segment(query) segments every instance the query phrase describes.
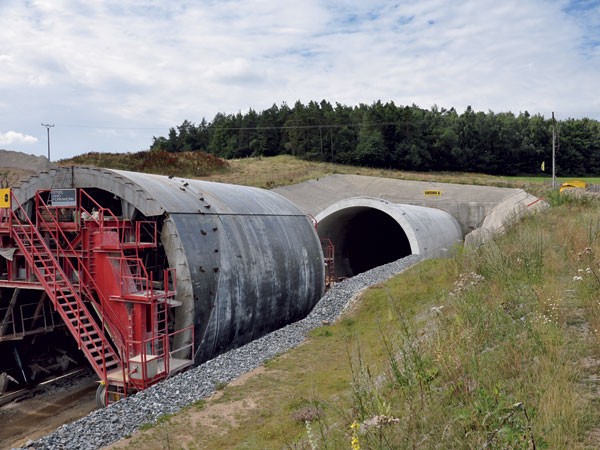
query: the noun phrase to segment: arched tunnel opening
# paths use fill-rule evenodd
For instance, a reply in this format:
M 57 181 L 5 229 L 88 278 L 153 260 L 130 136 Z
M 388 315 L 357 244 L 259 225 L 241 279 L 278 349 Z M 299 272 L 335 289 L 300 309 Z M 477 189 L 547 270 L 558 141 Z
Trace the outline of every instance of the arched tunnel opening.
M 318 224 L 318 233 L 320 237 L 330 239 L 335 248 L 335 267 L 336 277 L 349 277 L 412 254 L 410 243 L 404 230 L 394 218 L 385 212 L 375 208 L 366 206 L 355 206 L 341 209 L 322 219 Z
M 284 325 L 305 317 L 323 293 L 325 281 L 320 243 L 306 215 L 291 202 L 271 192 L 248 187 L 113 170 L 66 166 L 36 178 L 10 191 L 11 206 L 0 210 L 0 387 L 11 389 L 30 377 L 26 371 L 33 364 L 42 370 L 54 365 L 61 372 L 65 365 L 86 360 L 106 387 L 98 390 L 97 403 L 103 406 L 125 394 L 138 391 L 227 350 L 246 343 Z M 36 360 L 20 356 L 52 353 L 37 341 L 60 344 L 59 355 Z M 62 335 L 72 338 L 76 345 L 63 345 Z

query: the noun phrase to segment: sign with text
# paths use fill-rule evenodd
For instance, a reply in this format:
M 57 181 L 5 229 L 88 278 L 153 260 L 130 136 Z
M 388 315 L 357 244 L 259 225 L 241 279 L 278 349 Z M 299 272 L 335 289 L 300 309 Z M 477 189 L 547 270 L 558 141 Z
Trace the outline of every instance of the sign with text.
M 0 189 L 0 208 L 10 208 L 11 204 L 10 199 L 10 189 L 6 188 L 7 189 Z
M 51 205 L 55 207 L 74 207 L 77 205 L 76 200 L 76 189 L 53 189 L 51 192 Z
M 425 190 L 424 193 L 424 195 L 429 196 L 440 196 L 442 195 L 442 191 L 440 190 Z

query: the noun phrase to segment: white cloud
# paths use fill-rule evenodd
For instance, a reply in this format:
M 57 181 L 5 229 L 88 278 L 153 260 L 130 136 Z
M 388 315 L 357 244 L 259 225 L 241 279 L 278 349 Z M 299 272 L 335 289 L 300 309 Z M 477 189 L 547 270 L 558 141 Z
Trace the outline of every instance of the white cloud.
M 187 119 L 198 122 L 203 116 L 210 120 L 216 112 L 234 113 L 251 107 L 258 111 L 275 103 L 326 99 L 352 105 L 380 100 L 404 104 L 466 108 L 539 112 L 569 115 L 588 114 L 600 118 L 600 97 L 594 95 L 600 70 L 600 44 L 590 38 L 598 28 L 598 5 L 582 14 L 566 0 L 462 0 L 427 0 L 408 2 L 342 0 L 290 2 L 270 0 L 236 0 L 186 3 L 154 0 L 87 2 L 79 0 L 4 0 L 0 6 L 0 121 L 6 128 L 30 130 L 41 121 L 56 123 L 56 152 L 79 153 L 104 142 L 69 139 L 69 130 L 60 123 L 93 126 L 100 122 L 121 127 L 171 127 Z M 152 138 L 139 131 L 134 151 L 148 146 Z M 110 150 L 118 149 L 121 141 L 116 136 Z
M 8 131 L 4 133 L 0 131 L 0 146 L 3 146 L 17 144 L 30 144 L 35 143 L 39 140 L 37 138 L 32 136 L 20 133 L 13 131 Z

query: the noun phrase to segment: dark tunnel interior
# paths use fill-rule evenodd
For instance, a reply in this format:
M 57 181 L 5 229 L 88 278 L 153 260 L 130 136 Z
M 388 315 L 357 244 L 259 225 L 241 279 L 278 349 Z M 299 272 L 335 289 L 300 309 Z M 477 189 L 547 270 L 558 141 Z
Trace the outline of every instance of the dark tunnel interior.
M 321 238 L 329 238 L 335 246 L 335 258 L 336 276 L 341 277 L 348 277 L 371 269 L 380 265 L 388 263 L 411 254 L 410 244 L 404 231 L 394 218 L 381 210 L 363 206 L 344 209 L 327 217 L 319 225 L 319 234 Z

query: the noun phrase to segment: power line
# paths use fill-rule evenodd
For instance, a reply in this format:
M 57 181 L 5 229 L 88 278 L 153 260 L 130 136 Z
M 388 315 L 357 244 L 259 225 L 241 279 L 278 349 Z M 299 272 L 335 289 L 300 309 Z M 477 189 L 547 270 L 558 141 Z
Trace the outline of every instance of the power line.
M 372 122 L 368 123 L 362 122 L 360 123 L 330 124 L 312 125 L 295 125 L 273 126 L 240 127 L 219 127 L 219 129 L 236 130 L 260 130 L 283 129 L 296 129 L 319 128 L 332 128 L 348 126 L 358 126 L 365 125 L 369 126 L 388 125 L 396 125 L 405 122 Z M 154 127 L 119 127 L 103 126 L 81 125 L 58 124 L 56 125 L 62 128 L 75 128 L 98 129 L 121 130 L 162 130 L 166 128 L 176 128 L 172 126 Z M 206 128 L 215 127 L 219 126 L 211 123 Z
M 251 126 L 229 127 L 222 127 L 214 123 L 207 123 L 206 129 L 232 130 L 238 131 L 259 130 L 275 130 L 298 129 L 327 129 L 349 127 L 372 126 L 370 127 L 387 126 L 397 126 L 404 125 L 411 122 L 411 119 L 391 122 L 361 122 L 351 123 L 329 124 L 293 125 L 269 126 Z M 136 127 L 101 126 L 91 125 L 69 124 L 56 124 L 62 128 L 104 129 L 107 130 L 161 130 L 175 128 L 179 126 L 172 126 Z M 575 115 L 587 114 L 600 116 L 600 112 L 588 113 L 578 113 Z M 572 118 L 568 113 L 560 115 L 567 120 Z M 554 120 L 550 118 L 546 119 L 544 114 L 539 114 L 546 120 Z M 197 127 L 197 125 L 191 123 L 189 124 Z M 531 118 L 538 114 L 530 115 Z M 594 120 L 591 117 L 586 117 Z M 226 119 L 228 122 L 230 119 Z
M 406 120 L 401 122 L 364 122 L 356 123 L 334 124 L 305 125 L 294 125 L 272 126 L 241 127 L 220 127 L 217 125 L 211 124 L 211 126 L 221 130 L 263 130 L 286 129 L 308 129 L 331 128 L 353 127 L 368 126 L 389 126 L 394 125 L 394 126 L 406 123 Z
M 87 125 L 65 124 L 58 124 L 56 125 L 62 128 L 76 128 L 97 129 L 120 130 L 161 130 L 169 127 L 168 126 L 156 127 L 126 127 L 104 126 Z

